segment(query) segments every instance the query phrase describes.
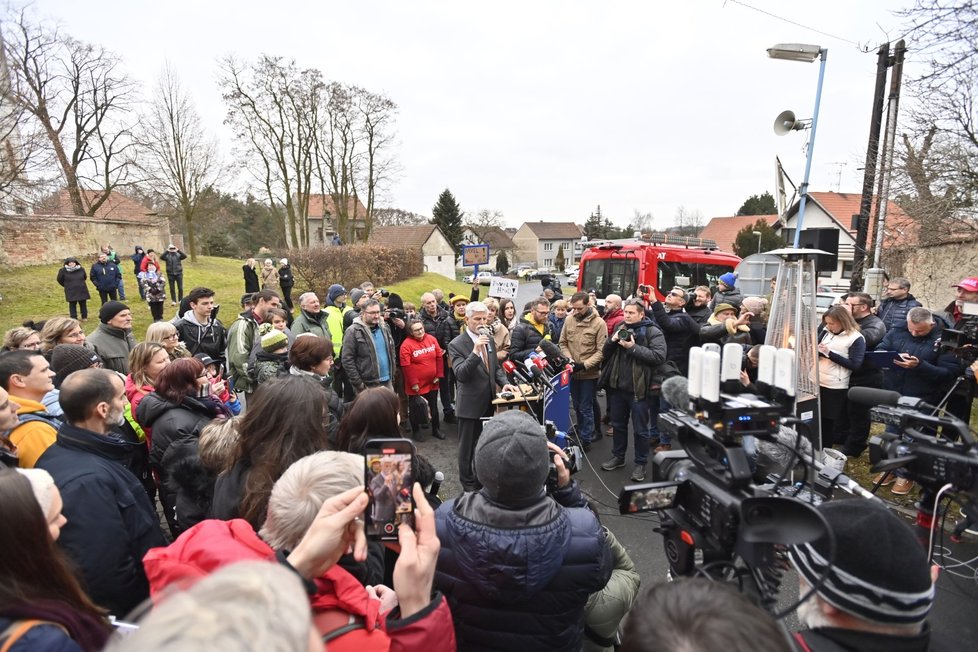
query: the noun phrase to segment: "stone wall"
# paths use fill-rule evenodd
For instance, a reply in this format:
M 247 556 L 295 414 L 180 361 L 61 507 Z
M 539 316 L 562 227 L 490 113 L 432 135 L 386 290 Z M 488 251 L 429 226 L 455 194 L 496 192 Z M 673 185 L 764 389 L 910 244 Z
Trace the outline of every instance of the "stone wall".
M 121 256 L 133 253 L 136 244 L 162 252 L 171 240 L 166 218 L 155 217 L 143 222 L 69 216 L 41 215 L 0 215 L 0 265 L 15 267 L 59 262 L 69 256 L 78 257 L 84 263 L 93 259 L 102 245 L 111 244 Z
M 934 310 L 942 310 L 955 296 L 955 291 L 951 286 L 964 278 L 978 276 L 978 241 L 971 239 L 928 245 L 919 245 L 913 248 L 887 251 L 884 256 L 884 265 L 890 277 L 900 276 L 908 278 L 912 283 L 911 292 L 924 306 Z

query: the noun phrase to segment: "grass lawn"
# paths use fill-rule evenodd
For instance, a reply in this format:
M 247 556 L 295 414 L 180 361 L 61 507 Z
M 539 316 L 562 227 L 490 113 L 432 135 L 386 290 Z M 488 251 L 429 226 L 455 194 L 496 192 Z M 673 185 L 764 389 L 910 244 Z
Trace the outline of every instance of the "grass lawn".
M 18 326 L 28 319 L 39 321 L 55 316 L 69 314 L 62 287 L 57 284 L 56 279 L 60 263 L 40 266 L 0 269 L 0 292 L 4 296 L 0 308 L 0 333 Z M 215 290 L 217 302 L 223 305 L 219 317 L 228 325 L 239 312 L 239 300 L 244 291 L 244 285 L 241 268 L 243 260 L 200 256 L 197 262 L 184 261 L 184 292 L 201 285 Z M 433 273 L 426 273 L 420 276 L 387 286 L 388 290 L 397 293 L 420 309 L 420 297 L 422 293 L 437 288 L 443 289 L 447 297 L 450 292 L 469 294 L 470 286 Z M 142 340 L 152 320 L 147 303 L 139 299 L 131 262 L 126 259 L 121 262 L 127 293 L 127 302 L 134 314 L 133 332 L 138 340 Z M 89 302 L 89 319 L 85 326 L 86 333 L 93 331 L 98 322 L 99 297 L 89 282 L 89 288 L 93 298 Z M 175 315 L 176 309 L 166 302 L 164 316 L 168 319 Z M 294 301 L 305 290 L 297 285 L 293 292 Z M 86 273 L 92 264 L 86 262 Z

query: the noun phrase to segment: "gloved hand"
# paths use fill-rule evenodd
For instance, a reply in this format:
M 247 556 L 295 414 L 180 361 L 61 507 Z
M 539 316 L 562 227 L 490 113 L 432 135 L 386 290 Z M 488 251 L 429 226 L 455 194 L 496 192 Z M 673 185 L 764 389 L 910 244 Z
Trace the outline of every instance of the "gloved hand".
M 573 369 L 573 373 L 584 371 L 586 367 L 584 363 L 580 361 L 574 361 L 572 364 Z

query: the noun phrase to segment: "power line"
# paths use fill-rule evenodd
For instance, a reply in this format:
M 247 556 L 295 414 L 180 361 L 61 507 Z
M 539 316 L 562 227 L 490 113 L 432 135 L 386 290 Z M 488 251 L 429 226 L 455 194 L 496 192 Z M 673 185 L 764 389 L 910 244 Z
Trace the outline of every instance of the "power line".
M 854 46 L 861 51 L 866 52 L 865 46 L 860 45 L 858 42 L 826 32 L 793 20 L 777 15 L 773 13 L 746 3 L 741 0 L 725 0 L 742 6 L 775 19 L 816 33 Z

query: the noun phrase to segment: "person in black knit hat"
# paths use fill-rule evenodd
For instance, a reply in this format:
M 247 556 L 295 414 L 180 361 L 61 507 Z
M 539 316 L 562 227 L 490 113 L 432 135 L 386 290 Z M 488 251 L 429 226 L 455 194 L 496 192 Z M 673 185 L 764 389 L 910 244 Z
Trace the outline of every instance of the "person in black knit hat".
M 804 596 L 824 577 L 814 594 L 798 608 L 799 621 L 811 629 L 794 635 L 802 650 L 849 650 L 863 652 L 877 650 L 925 651 L 930 649 L 932 633 L 925 622 L 934 600 L 934 580 L 926 554 L 911 528 L 880 503 L 858 499 L 849 499 L 823 503 L 818 507 L 835 536 L 835 552 L 832 556 L 827 536 L 815 542 L 792 546 L 789 550 L 789 558 L 799 574 L 800 595 Z

